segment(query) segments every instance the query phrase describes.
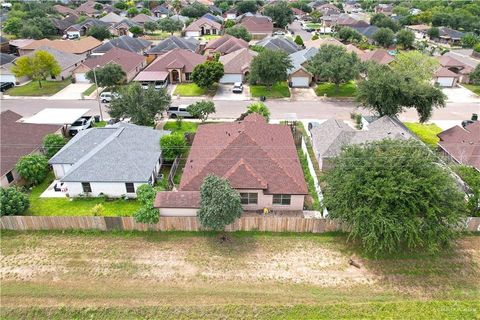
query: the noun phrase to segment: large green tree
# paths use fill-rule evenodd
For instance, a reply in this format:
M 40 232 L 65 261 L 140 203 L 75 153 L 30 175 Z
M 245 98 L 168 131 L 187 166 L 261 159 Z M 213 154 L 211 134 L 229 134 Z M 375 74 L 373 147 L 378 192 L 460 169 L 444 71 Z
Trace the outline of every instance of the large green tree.
M 223 77 L 224 73 L 224 68 L 223 64 L 217 61 L 207 61 L 201 64 L 196 65 L 191 75 L 193 82 L 197 84 L 200 88 L 210 88 L 213 84 L 217 82 Z
M 403 30 L 398 31 L 396 35 L 397 40 L 397 44 L 402 46 L 405 49 L 411 48 L 414 42 L 415 38 L 415 36 L 413 32 L 409 30 L 405 29 L 401 29 Z
M 49 159 L 53 157 L 67 142 L 65 138 L 63 136 L 56 134 L 47 134 L 43 139 L 43 149 L 46 156 Z
M 465 206 L 464 194 L 459 191 L 455 181 L 450 172 L 444 169 L 434 154 L 418 141 L 412 139 L 407 141 L 401 140 L 386 140 L 360 145 L 353 145 L 346 147 L 333 163 L 334 167 L 325 174 L 324 205 L 329 209 L 329 216 L 342 222 L 349 228 L 350 237 L 359 242 L 366 252 L 375 254 L 388 253 L 398 253 L 407 250 L 424 250 L 436 253 L 449 244 L 457 233 L 456 228 L 462 225 Z
M 42 83 L 40 82 L 50 76 L 58 76 L 61 72 L 61 68 L 59 64 L 55 59 L 53 55 L 46 51 L 40 50 L 35 52 L 30 56 L 23 56 L 17 59 L 14 65 L 11 70 L 17 77 L 21 77 L 26 76 L 30 78 L 35 81 L 38 81 L 39 87 L 42 88 Z
M 198 101 L 188 106 L 187 111 L 194 117 L 200 118 L 202 122 L 205 122 L 210 114 L 215 113 L 215 106 L 213 101 L 209 101 L 203 100 L 202 101 Z
M 135 213 L 134 217 L 136 222 L 142 223 L 153 224 L 158 223 L 159 219 L 159 213 L 158 209 L 154 208 L 153 206 L 156 193 L 152 186 L 148 184 L 144 184 L 137 188 L 136 192 L 137 200 L 141 205 L 140 209 Z
M 115 63 L 109 63 L 104 66 L 100 68 L 96 68 L 95 71 L 91 70 L 86 73 L 86 77 L 90 82 L 95 83 L 95 75 L 96 77 L 97 83 L 99 87 L 112 87 L 124 83 L 126 79 L 126 74 L 121 67 L 121 66 Z
M 375 42 L 379 45 L 384 47 L 388 47 L 392 45 L 394 42 L 395 33 L 390 29 L 388 28 L 380 28 L 374 33 L 372 37 Z
M 158 21 L 158 29 L 172 34 L 177 31 L 181 31 L 183 27 L 183 23 L 181 21 L 169 18 L 165 18 Z
M 475 68 L 470 74 L 470 80 L 475 84 L 480 85 L 480 64 L 475 67 Z
M 34 185 L 40 184 L 46 177 L 48 172 L 48 160 L 44 155 L 32 153 L 21 157 L 15 165 L 15 169 L 22 178 L 26 180 L 29 184 Z
M 359 42 L 362 40 L 363 36 L 357 31 L 352 28 L 348 27 L 342 27 L 338 32 L 338 37 L 341 41 L 346 42 Z
M 436 71 L 439 67 L 439 63 L 437 59 L 433 58 L 418 51 L 408 51 L 406 52 L 401 52 L 395 57 L 395 61 L 392 65 L 393 70 L 397 71 L 404 75 L 405 78 L 412 79 L 423 82 L 426 81 L 431 81 Z
M 128 85 L 120 89 L 118 98 L 113 98 L 109 107 L 109 113 L 112 118 L 120 118 L 129 117 L 133 123 L 146 126 L 153 126 L 155 123 L 155 117 L 165 111 L 171 102 L 171 97 L 164 89 L 156 90 L 152 85 L 147 89 L 143 89 L 139 83 L 135 82 Z
M 241 204 L 240 196 L 230 185 L 228 181 L 214 175 L 210 175 L 204 178 L 200 191 L 200 208 L 198 212 L 198 217 L 203 227 L 217 231 L 223 231 L 226 225 L 233 223 L 236 219 L 240 217 L 243 211 Z
M 238 25 L 226 29 L 225 32 L 228 34 L 240 39 L 242 39 L 248 42 L 252 39 L 252 37 L 245 27 Z
M 257 5 L 257 1 L 251 0 L 243 0 L 245 1 L 240 1 L 236 2 L 236 7 L 237 11 L 241 14 L 249 12 L 253 13 L 257 11 L 258 6 Z
M 112 36 L 108 29 L 106 27 L 100 26 L 93 26 L 88 29 L 87 34 L 89 36 L 91 36 L 101 41 L 102 41 L 111 37 Z
M 184 135 L 179 133 L 174 133 L 172 134 L 161 136 L 160 143 L 162 151 L 162 156 L 166 161 L 170 162 L 174 161 L 176 157 L 181 156 L 185 150 L 187 146 Z
M 267 5 L 264 9 L 263 14 L 272 18 L 274 25 L 279 28 L 284 28 L 293 21 L 293 13 L 291 9 L 285 1 L 281 1 L 274 4 Z
M 24 213 L 28 209 L 29 205 L 29 200 L 28 196 L 24 193 L 17 187 L 11 187 L 5 188 L 1 187 L 0 190 L 0 216 L 9 215 L 18 215 Z
M 247 108 L 247 114 L 256 113 L 257 113 L 264 117 L 267 122 L 269 121 L 270 113 L 270 112 L 267 106 L 262 102 L 253 102 L 255 103 L 251 103 Z
M 284 52 L 280 50 L 268 50 L 268 49 L 261 52 L 252 60 L 250 70 L 250 76 L 249 80 L 251 84 L 265 84 L 270 90 L 272 85 L 280 81 L 285 81 L 287 78 L 287 70 L 293 66 L 288 55 Z
M 307 66 L 307 68 L 317 79 L 326 80 L 329 82 L 334 83 L 338 92 L 340 84 L 347 82 L 354 79 L 359 75 L 360 69 L 360 61 L 355 53 L 348 53 L 344 47 L 333 45 L 325 45 L 320 48 L 315 56 L 310 61 Z

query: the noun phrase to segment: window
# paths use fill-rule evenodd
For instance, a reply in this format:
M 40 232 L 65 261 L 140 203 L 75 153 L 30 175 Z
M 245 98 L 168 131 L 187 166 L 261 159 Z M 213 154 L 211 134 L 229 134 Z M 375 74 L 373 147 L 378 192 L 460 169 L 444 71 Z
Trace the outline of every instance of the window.
M 91 193 L 92 191 L 91 186 L 89 182 L 82 182 L 81 185 L 82 183 L 82 188 L 84 193 Z
M 258 202 L 258 194 L 256 193 L 240 193 L 241 199 L 241 204 L 245 205 L 252 204 L 257 204 Z
M 290 205 L 291 203 L 291 195 L 278 194 L 274 194 L 276 195 L 273 195 L 273 204 L 276 205 Z
M 126 192 L 129 193 L 135 193 L 135 190 L 134 183 L 125 183 L 126 188 Z
M 186 81 L 190 81 L 191 73 L 185 73 L 185 79 Z
M 10 171 L 6 174 L 7 182 L 10 183 L 14 181 L 14 177 L 13 176 L 12 171 Z

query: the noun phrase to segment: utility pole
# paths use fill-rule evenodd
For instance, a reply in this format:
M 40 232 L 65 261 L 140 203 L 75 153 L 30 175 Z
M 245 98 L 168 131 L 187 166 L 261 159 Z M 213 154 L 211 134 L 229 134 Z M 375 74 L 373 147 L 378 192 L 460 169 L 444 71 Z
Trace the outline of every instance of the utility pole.
M 97 66 L 93 68 L 94 80 L 95 80 L 96 90 L 97 99 L 100 113 L 100 118 L 102 122 L 103 120 L 103 116 L 101 104 L 98 88 L 98 86 L 96 74 L 96 68 L 100 67 L 97 64 Z

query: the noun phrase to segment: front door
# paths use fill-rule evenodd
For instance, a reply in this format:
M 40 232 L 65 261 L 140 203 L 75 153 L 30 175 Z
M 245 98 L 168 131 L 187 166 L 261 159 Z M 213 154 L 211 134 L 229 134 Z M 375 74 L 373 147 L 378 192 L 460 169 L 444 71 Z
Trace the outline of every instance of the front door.
M 178 70 L 172 70 L 171 74 L 172 76 L 172 83 L 176 83 L 180 82 L 180 76 Z

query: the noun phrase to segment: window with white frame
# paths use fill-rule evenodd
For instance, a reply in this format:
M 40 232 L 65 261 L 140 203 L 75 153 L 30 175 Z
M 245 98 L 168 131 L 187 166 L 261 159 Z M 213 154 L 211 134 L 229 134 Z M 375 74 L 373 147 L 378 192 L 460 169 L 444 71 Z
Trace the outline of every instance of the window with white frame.
M 291 203 L 291 195 L 280 194 L 276 194 L 274 195 L 273 196 L 273 205 L 290 205 Z
M 258 203 L 258 194 L 256 193 L 240 193 L 241 200 L 241 204 L 243 205 L 256 204 Z

